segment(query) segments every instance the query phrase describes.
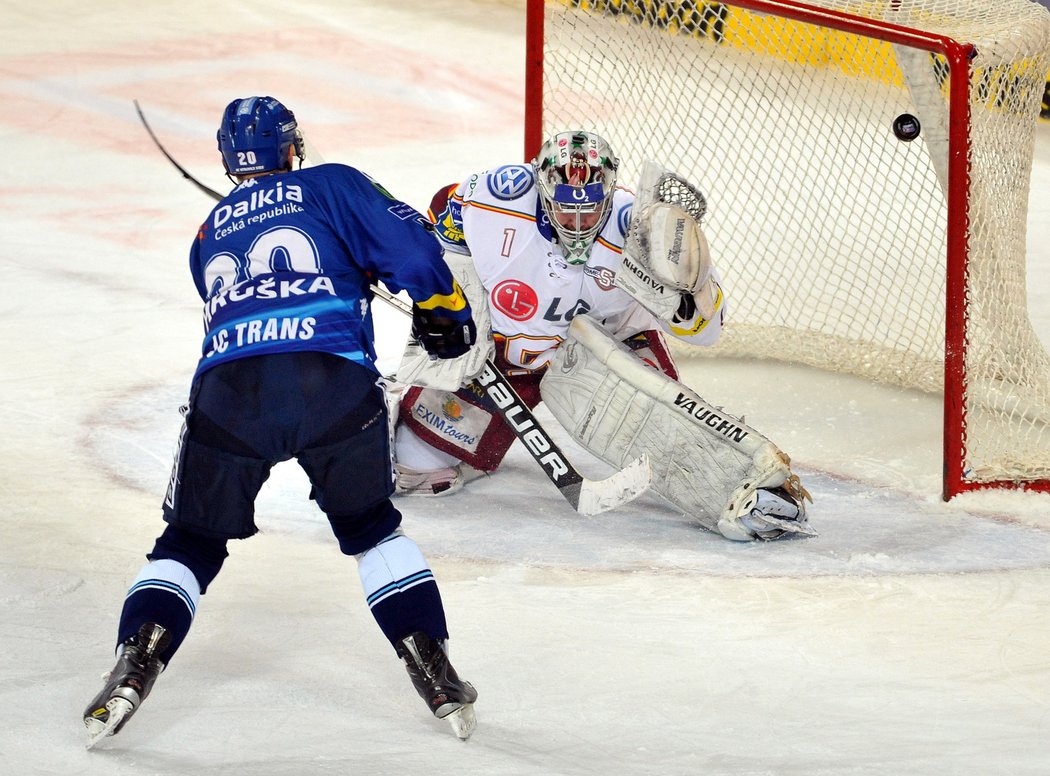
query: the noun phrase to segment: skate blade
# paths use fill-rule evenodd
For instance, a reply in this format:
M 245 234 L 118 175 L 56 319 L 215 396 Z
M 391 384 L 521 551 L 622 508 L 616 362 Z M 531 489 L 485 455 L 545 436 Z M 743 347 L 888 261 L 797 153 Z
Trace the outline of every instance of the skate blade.
M 473 704 L 463 704 L 459 709 L 444 717 L 450 724 L 455 735 L 462 740 L 467 740 L 475 730 L 477 725 L 476 716 L 473 708 Z
M 106 708 L 109 712 L 108 720 L 104 721 L 91 717 L 86 717 L 84 721 L 88 731 L 88 740 L 85 747 L 89 750 L 102 739 L 112 734 L 120 723 L 133 709 L 132 704 L 124 698 L 113 697 L 106 704 Z
M 807 520 L 800 522 L 795 519 L 785 519 L 777 516 L 762 514 L 760 513 L 751 517 L 752 521 L 757 517 L 758 524 L 756 528 L 752 528 L 750 524 L 744 523 L 749 529 L 757 531 L 775 530 L 779 529 L 786 534 L 797 534 L 805 536 L 817 536 L 817 532 L 809 526 Z

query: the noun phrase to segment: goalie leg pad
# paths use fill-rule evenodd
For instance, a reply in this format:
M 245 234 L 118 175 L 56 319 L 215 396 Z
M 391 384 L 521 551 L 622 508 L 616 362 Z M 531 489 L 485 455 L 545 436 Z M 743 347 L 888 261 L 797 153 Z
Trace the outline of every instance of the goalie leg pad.
M 402 396 L 398 416 L 399 425 L 405 425 L 421 441 L 450 458 L 465 461 L 476 468 L 490 471 L 496 469 L 512 438 L 500 452 L 503 424 L 490 411 L 478 405 L 469 390 L 441 391 L 427 388 L 411 387 Z
M 639 358 L 652 367 L 658 369 L 671 378 L 677 380 L 679 376 L 675 362 L 668 347 L 663 333 L 658 330 L 646 330 L 624 340 L 624 344 Z
M 791 472 L 789 458 L 770 441 L 741 420 L 708 403 L 684 385 L 643 364 L 589 316 L 576 316 L 540 385 L 547 408 L 583 447 L 615 467 L 646 452 L 653 466 L 653 490 L 709 528 L 732 540 L 749 541 L 760 537 L 740 520 L 752 516 L 752 509 L 744 509 L 758 488 L 773 488 L 798 480 Z M 805 522 L 805 513 L 800 508 L 798 522 Z
M 488 406 L 480 388 L 473 385 L 454 392 L 410 387 L 403 393 L 398 414 L 398 422 L 407 426 L 417 437 L 430 446 L 459 460 L 480 471 L 488 473 L 496 470 L 517 438 L 512 429 Z M 539 378 L 532 374 L 508 378 L 522 400 L 531 410 L 540 402 Z

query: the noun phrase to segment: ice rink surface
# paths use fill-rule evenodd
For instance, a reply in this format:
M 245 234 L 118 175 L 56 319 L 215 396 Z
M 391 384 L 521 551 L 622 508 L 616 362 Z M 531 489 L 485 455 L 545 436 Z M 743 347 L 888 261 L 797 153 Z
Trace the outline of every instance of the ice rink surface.
M 49 0 L 36 4 L 0 3 L 0 127 L 7 156 L 0 188 L 2 371 L 0 378 L 0 631 L 0 773 L 120 776 L 382 774 L 822 776 L 1049 773 L 1050 752 L 1050 495 L 987 492 L 940 502 L 940 399 L 803 369 L 760 363 L 686 363 L 686 381 L 706 398 L 746 417 L 792 455 L 813 496 L 814 539 L 742 546 L 704 532 L 652 495 L 603 517 L 585 518 L 572 512 L 517 448 L 501 472 L 445 499 L 399 500 L 407 529 L 431 559 L 448 610 L 456 665 L 479 689 L 478 732 L 465 744 L 427 714 L 364 605 L 353 561 L 340 555 L 296 468 L 277 467 L 258 506 L 259 536 L 231 545 L 231 557 L 201 603 L 190 637 L 128 729 L 86 753 L 80 715 L 109 668 L 121 599 L 162 525 L 159 512 L 184 399 L 199 350 L 199 305 L 185 261 L 190 242 L 212 204 L 159 156 L 134 113 L 137 98 L 174 156 L 212 188 L 226 187 L 213 139 L 220 111 L 234 97 L 271 93 L 287 103 L 325 159 L 357 165 L 420 210 L 439 185 L 522 156 L 524 2 L 519 0 L 178 3 Z M 1050 343 L 1050 124 L 1040 127 L 1029 222 L 1030 304 L 1042 341 Z M 408 324 L 377 306 L 383 358 L 394 360 Z M 602 466 L 573 449 L 585 474 L 603 476 Z

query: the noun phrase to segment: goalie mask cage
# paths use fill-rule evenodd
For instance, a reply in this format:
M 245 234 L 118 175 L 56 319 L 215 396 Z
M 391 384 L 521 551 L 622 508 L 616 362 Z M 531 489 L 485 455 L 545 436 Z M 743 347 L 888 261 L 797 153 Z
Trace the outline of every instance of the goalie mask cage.
M 728 291 L 729 315 L 716 354 L 786 360 L 944 395 L 944 499 L 966 490 L 998 486 L 1050 491 L 1050 359 L 1027 318 L 1025 232 L 1035 131 L 1050 58 L 1050 13 L 1030 0 L 811 0 L 741 0 L 731 3 L 606 0 L 528 0 L 525 153 L 531 159 L 546 136 L 566 129 L 591 129 L 606 138 L 621 159 L 619 183 L 633 188 L 644 159 L 656 160 L 695 183 L 709 198 L 705 230 Z

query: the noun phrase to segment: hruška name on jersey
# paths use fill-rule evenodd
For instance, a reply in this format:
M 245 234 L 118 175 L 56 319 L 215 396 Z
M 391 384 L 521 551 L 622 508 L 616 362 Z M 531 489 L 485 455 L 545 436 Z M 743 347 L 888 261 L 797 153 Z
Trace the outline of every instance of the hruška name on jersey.
M 205 303 L 203 311 L 205 327 L 208 327 L 216 312 L 227 305 L 254 299 L 280 299 L 317 294 L 325 294 L 332 297 L 337 297 L 332 278 L 322 275 L 278 280 L 277 276 L 269 275 L 257 280 L 247 281 L 232 286 L 229 290 L 215 294 Z

